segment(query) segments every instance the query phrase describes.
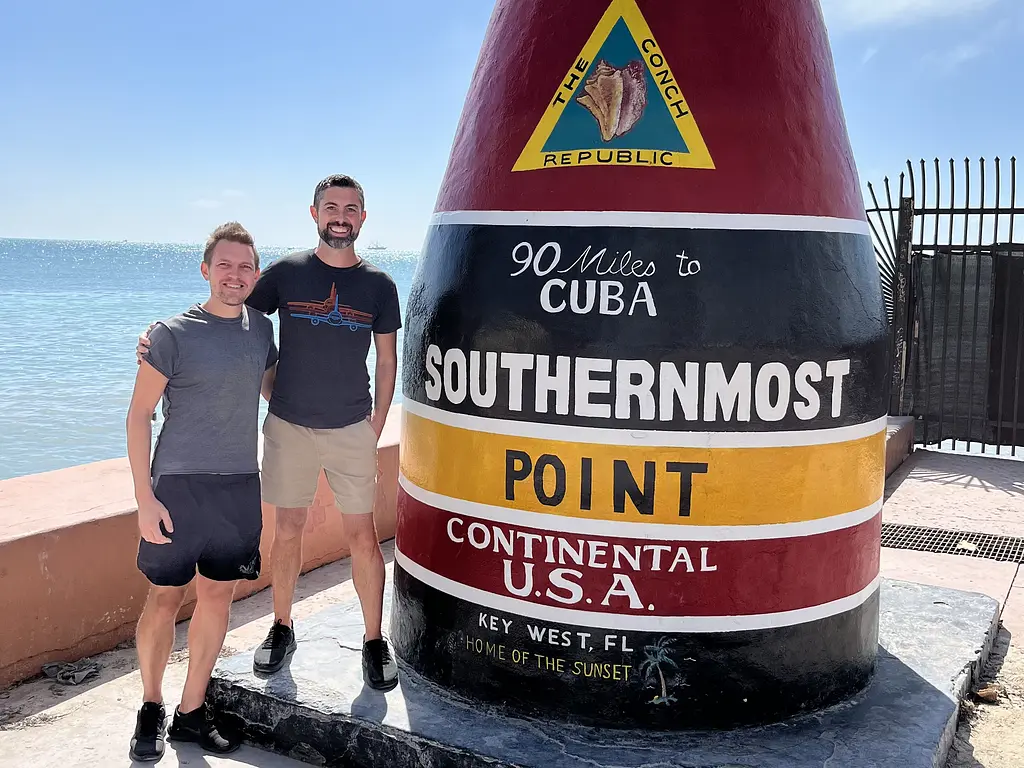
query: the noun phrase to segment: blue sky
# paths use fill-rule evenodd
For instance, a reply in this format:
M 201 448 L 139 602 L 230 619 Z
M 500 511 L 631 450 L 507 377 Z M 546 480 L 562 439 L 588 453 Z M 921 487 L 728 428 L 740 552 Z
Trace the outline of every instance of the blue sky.
M 488 0 L 383 0 L 321 4 L 228 0 L 177 0 L 172 3 L 57 0 L 45 4 L 26 1 L 5 4 L 0 43 L 0 236 L 196 242 L 221 221 L 236 217 L 251 228 L 262 245 L 306 246 L 314 235 L 307 209 L 314 183 L 328 172 L 350 172 L 367 187 L 369 216 L 363 239 L 413 251 L 420 248 L 492 5 Z M 1023 156 L 1024 3 L 1019 0 L 823 0 L 854 152 L 864 182 L 898 174 L 907 158 Z

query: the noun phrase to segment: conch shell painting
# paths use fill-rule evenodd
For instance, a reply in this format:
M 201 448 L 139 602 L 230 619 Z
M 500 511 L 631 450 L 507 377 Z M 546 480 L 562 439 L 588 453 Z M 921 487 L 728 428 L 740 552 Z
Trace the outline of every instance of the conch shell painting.
M 640 119 L 647 104 L 647 93 L 644 66 L 641 61 L 635 60 L 622 68 L 613 67 L 606 60 L 601 60 L 584 84 L 584 93 L 576 98 L 577 102 L 587 109 L 597 121 L 603 141 L 607 142 L 628 132 Z

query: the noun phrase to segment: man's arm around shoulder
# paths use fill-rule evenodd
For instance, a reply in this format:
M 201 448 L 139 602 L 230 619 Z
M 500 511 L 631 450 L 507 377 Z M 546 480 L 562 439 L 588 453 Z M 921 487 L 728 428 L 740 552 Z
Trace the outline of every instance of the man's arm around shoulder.
M 261 271 L 252 291 L 245 301 L 247 306 L 264 314 L 272 314 L 278 310 L 280 298 L 278 282 L 281 266 L 281 262 L 274 262 Z

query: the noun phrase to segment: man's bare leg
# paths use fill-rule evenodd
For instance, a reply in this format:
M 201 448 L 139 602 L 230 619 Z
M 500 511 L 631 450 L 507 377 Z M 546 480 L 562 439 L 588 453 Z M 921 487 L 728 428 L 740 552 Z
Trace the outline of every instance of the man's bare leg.
M 302 538 L 308 515 L 308 507 L 291 508 L 277 507 L 275 534 L 270 557 L 272 589 L 275 619 L 290 627 L 292 623 L 291 616 L 292 603 L 302 563 Z
M 343 515 L 345 533 L 351 552 L 353 582 L 360 602 L 363 615 L 366 641 L 380 639 L 382 635 L 382 617 L 385 580 L 385 567 L 372 514 Z
M 291 609 L 295 590 L 302 563 L 302 537 L 308 514 L 306 507 L 295 508 L 277 507 L 275 533 L 269 560 L 275 620 L 263 644 L 254 653 L 254 671 L 263 674 L 272 674 L 281 668 L 289 656 L 298 647 L 292 627 Z
M 188 587 L 168 587 L 152 586 L 137 626 L 136 643 L 143 686 L 143 702 L 163 703 L 162 683 L 164 674 L 174 642 L 176 620 Z
M 199 708 L 204 703 L 211 674 L 224 642 L 229 622 L 231 605 L 236 582 L 219 582 L 197 576 L 197 601 L 189 629 L 189 661 L 187 675 L 179 707 L 179 712 L 188 713 Z
M 344 515 L 345 530 L 351 551 L 353 582 L 359 598 L 363 616 L 365 632 L 362 653 L 362 664 L 364 680 L 370 687 L 382 691 L 389 691 L 398 685 L 398 669 L 387 642 L 382 638 L 382 618 L 385 581 L 385 568 L 372 514 Z
M 225 735 L 213 713 L 205 705 L 207 689 L 214 666 L 222 648 L 229 623 L 231 603 L 236 581 L 215 581 L 199 576 L 197 580 L 197 601 L 189 631 L 189 661 L 184 690 L 168 731 L 169 740 L 197 743 L 205 750 L 223 754 L 235 751 L 242 744 L 239 738 Z

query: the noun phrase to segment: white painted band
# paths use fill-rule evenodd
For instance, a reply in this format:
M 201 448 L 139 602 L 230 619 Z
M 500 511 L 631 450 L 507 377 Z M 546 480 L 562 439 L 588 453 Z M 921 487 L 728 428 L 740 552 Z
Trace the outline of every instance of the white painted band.
M 724 448 L 773 448 L 823 445 L 857 440 L 875 435 L 886 430 L 889 419 L 884 416 L 868 422 L 842 427 L 787 431 L 731 432 L 648 430 L 571 426 L 539 422 L 528 422 L 467 415 L 444 410 L 405 398 L 402 403 L 403 411 L 434 422 L 457 428 L 493 434 L 565 442 L 628 446 L 719 449 Z
M 400 473 L 399 484 L 412 498 L 431 507 L 457 514 L 509 525 L 535 528 L 558 533 L 632 538 L 646 540 L 724 542 L 804 537 L 853 527 L 873 519 L 882 511 L 882 499 L 864 508 L 822 519 L 787 523 L 751 525 L 713 526 L 678 524 L 660 524 L 584 518 L 518 510 L 448 497 L 421 488 Z
M 628 615 L 577 610 L 537 604 L 516 598 L 495 594 L 465 585 L 434 573 L 409 559 L 395 546 L 395 561 L 412 576 L 423 583 L 448 595 L 488 608 L 542 621 L 597 628 L 653 632 L 704 633 L 747 631 L 786 627 L 816 621 L 857 608 L 869 599 L 879 587 L 879 576 L 855 594 L 821 605 L 784 612 L 739 616 L 674 616 Z
M 840 218 L 799 215 L 726 213 L 644 212 L 617 211 L 453 211 L 435 213 L 431 219 L 430 226 L 451 225 L 581 227 L 613 227 L 781 231 L 842 233 L 869 235 L 871 231 L 866 221 Z

